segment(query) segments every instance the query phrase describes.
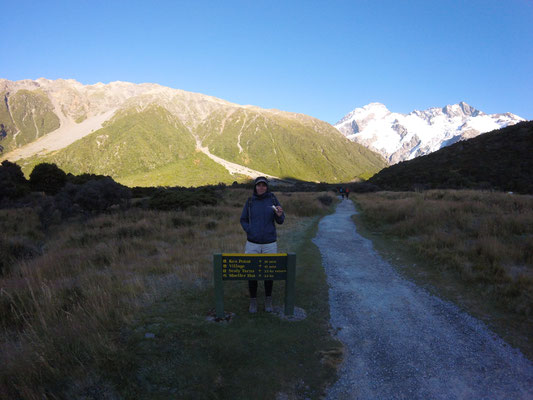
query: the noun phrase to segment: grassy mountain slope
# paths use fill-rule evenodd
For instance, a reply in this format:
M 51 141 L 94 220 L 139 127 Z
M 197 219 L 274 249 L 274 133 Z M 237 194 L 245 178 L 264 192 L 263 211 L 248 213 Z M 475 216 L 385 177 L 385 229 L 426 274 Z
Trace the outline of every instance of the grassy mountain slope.
M 418 187 L 427 189 L 440 188 L 468 188 L 491 189 L 524 193 L 533 193 L 533 121 L 528 121 L 487 133 L 466 141 L 459 142 L 428 155 L 394 165 L 381 171 L 369 180 L 370 182 L 384 189 L 393 190 L 412 190 Z
M 227 160 L 280 177 L 289 177 L 312 181 L 342 182 L 360 178 L 367 178 L 385 166 L 385 162 L 381 157 L 358 144 L 349 141 L 331 126 L 321 121 L 302 116 L 298 118 L 294 114 L 285 113 L 261 112 L 254 109 L 241 108 L 231 113 L 213 113 L 210 118 L 198 127 L 196 131 L 212 153 Z
M 5 152 L 9 151 L 15 148 L 31 142 L 48 133 L 58 128 L 60 123 L 58 117 L 54 112 L 54 108 L 51 102 L 45 93 L 39 90 L 32 91 L 26 90 L 20 90 L 11 96 L 7 92 L 0 93 L 0 97 L 2 101 L 0 104 L 0 144 Z
M 2 157 L 20 163 L 27 176 L 37 162 L 53 162 L 64 170 L 75 174 L 90 173 L 110 175 L 117 181 L 130 185 L 198 185 L 221 182 L 231 183 L 244 177 L 231 175 L 226 169 L 196 149 L 196 135 L 211 153 L 229 161 L 269 175 L 308 181 L 345 182 L 360 178 L 366 179 L 387 165 L 381 157 L 360 145 L 349 141 L 329 124 L 306 115 L 239 105 L 205 95 L 168 88 L 153 84 L 135 84 L 124 82 L 113 82 L 109 84 L 83 85 L 75 81 L 39 79 L 13 82 L 0 79 L 0 91 L 4 93 L 5 100 L 0 106 L 0 145 L 4 147 Z M 41 142 L 14 153 L 10 151 L 58 128 L 61 122 L 53 110 L 60 110 L 62 129 L 48 138 L 65 147 L 51 152 L 51 146 Z M 103 118 L 113 114 L 117 113 L 100 128 Z M 73 125 L 92 118 L 86 125 Z
M 313 181 L 341 182 L 361 178 L 367 178 L 385 166 L 385 161 L 378 155 L 357 144 L 349 141 L 328 124 L 309 117 L 254 109 L 222 107 L 211 113 L 195 131 L 212 153 L 228 160 L 271 175 Z M 74 174 L 87 173 L 110 175 L 116 180 L 129 186 L 172 185 L 189 186 L 222 182 L 230 183 L 239 178 L 232 175 L 224 168 L 197 150 L 194 137 L 180 119 L 165 108 L 152 104 L 145 108 L 133 107 L 121 110 L 99 130 L 56 152 L 20 161 L 24 171 L 28 175 L 36 164 L 42 162 L 53 162 L 66 171 Z
M 86 173 L 109 175 L 118 181 L 134 185 L 186 185 L 212 183 L 231 180 L 231 176 L 226 170 L 195 149 L 195 141 L 188 129 L 175 117 L 162 107 L 151 106 L 141 111 L 130 109 L 121 111 L 101 129 L 63 149 L 43 157 L 34 157 L 20 163 L 27 175 L 38 162 L 54 162 L 65 171 L 75 174 Z

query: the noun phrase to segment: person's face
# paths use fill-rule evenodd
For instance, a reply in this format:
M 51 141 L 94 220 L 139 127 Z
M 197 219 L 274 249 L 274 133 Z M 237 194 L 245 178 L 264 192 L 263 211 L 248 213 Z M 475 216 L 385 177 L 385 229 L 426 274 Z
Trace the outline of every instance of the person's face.
M 258 195 L 260 195 L 264 194 L 267 190 L 267 185 L 263 182 L 259 182 L 256 186 L 256 191 Z

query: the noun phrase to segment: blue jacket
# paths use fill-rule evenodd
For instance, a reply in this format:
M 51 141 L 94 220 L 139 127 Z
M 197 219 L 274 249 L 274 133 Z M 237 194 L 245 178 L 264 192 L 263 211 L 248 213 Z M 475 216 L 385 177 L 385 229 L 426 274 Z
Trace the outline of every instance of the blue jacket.
M 275 223 L 282 224 L 285 217 L 284 213 L 278 218 L 271 205 L 279 206 L 279 202 L 273 193 L 267 192 L 260 196 L 255 193 L 246 201 L 240 219 L 240 223 L 247 235 L 247 240 L 254 243 L 263 244 L 275 242 L 277 238 Z

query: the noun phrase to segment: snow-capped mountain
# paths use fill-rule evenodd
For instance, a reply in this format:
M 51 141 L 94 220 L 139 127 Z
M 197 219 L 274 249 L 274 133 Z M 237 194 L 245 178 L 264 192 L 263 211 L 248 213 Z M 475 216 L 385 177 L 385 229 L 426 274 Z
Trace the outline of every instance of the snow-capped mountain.
M 431 108 L 424 111 L 416 110 L 408 114 L 395 113 L 390 111 L 382 103 L 372 103 L 361 108 L 355 109 L 334 125 L 338 130 L 350 139 L 363 145 L 379 153 L 391 164 L 425 155 L 461 140 L 468 139 L 483 133 L 498 129 L 524 121 L 524 119 L 511 113 L 497 114 L 486 114 L 462 102 L 454 105 L 448 105 L 442 108 Z

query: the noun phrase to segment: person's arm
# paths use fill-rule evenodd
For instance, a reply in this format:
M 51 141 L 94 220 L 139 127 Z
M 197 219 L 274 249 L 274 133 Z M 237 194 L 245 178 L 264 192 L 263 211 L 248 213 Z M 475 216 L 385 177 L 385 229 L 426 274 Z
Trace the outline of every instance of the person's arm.
M 240 218 L 240 223 L 243 229 L 246 233 L 248 233 L 249 225 L 250 225 L 249 216 L 248 201 L 246 201 Z

